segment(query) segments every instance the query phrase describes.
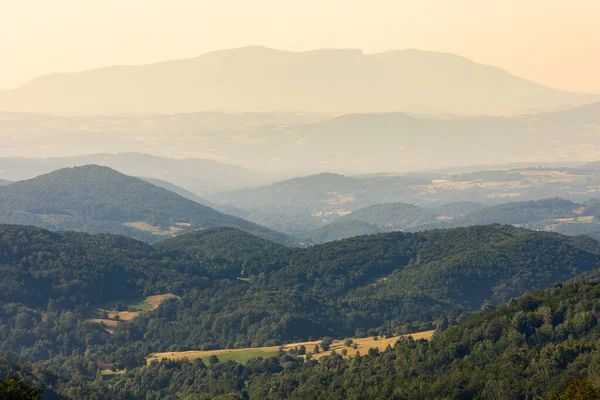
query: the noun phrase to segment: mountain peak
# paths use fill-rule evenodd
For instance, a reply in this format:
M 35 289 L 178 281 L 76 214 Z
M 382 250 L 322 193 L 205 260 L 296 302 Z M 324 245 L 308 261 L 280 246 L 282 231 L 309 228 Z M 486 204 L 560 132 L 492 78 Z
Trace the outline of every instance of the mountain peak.
M 49 229 L 71 229 L 85 231 L 91 233 L 112 233 L 121 234 L 148 241 L 153 241 L 200 229 L 212 227 L 234 227 L 268 239 L 284 243 L 295 244 L 294 240 L 286 236 L 240 218 L 225 214 L 135 177 L 125 175 L 108 167 L 96 165 L 85 165 L 74 167 L 64 168 L 35 178 L 0 187 L 0 222 L 40 226 Z

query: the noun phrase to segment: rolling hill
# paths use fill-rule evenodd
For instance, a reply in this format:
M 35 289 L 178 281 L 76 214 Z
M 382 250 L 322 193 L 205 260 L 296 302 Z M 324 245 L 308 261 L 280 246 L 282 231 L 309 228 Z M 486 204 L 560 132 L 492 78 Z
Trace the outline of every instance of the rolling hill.
M 425 229 L 430 224 L 436 224 L 442 216 L 433 209 L 425 209 L 415 205 L 404 203 L 385 203 L 362 208 L 337 218 L 325 225 L 307 232 L 303 235 L 316 243 L 323 243 L 358 236 L 387 232 L 409 230 L 413 228 Z
M 0 110 L 59 114 L 180 113 L 221 110 L 258 111 L 374 112 L 400 111 L 426 113 L 492 114 L 522 113 L 526 111 L 562 108 L 592 102 L 598 95 L 575 94 L 542 86 L 511 75 L 505 71 L 450 54 L 411 50 L 399 50 L 367 55 L 352 49 L 325 49 L 302 52 L 290 52 L 255 46 L 206 53 L 196 58 L 133 66 L 115 66 L 74 73 L 58 73 L 40 77 L 18 88 L 0 92 Z
M 139 155 L 115 156 L 89 157 L 55 165 L 50 169 L 89 164 L 105 165 L 130 175 L 162 179 L 176 184 L 204 197 L 210 192 L 267 184 L 277 180 L 327 171 L 349 175 L 370 173 L 441 169 L 457 171 L 466 166 L 480 171 L 496 168 L 504 169 L 541 166 L 579 165 L 599 159 L 595 149 L 600 146 L 600 102 L 564 111 L 510 116 L 439 116 L 398 113 L 372 113 L 333 115 L 314 113 L 283 113 L 273 112 L 251 113 L 136 114 L 81 117 L 15 113 L 0 113 L 0 140 L 11 141 L 11 147 L 0 147 L 0 156 L 10 158 L 18 156 L 33 157 L 63 156 L 63 147 L 76 154 L 90 154 L 102 149 L 107 153 L 127 152 L 134 148 L 137 152 L 179 158 L 175 160 L 153 159 Z M 49 171 L 37 169 L 27 175 L 29 164 L 5 169 L 15 176 L 0 174 L 0 178 L 12 180 L 27 179 Z M 266 175 L 258 174 L 226 164 L 231 162 Z M 185 155 L 195 159 L 178 159 Z
M 160 179 L 154 178 L 149 178 L 139 177 L 143 180 L 154 185 L 165 189 L 175 193 L 187 199 L 203 205 L 209 206 L 213 208 L 214 203 L 212 203 L 208 200 L 197 195 L 181 187 L 166 181 Z
M 302 236 L 315 243 L 319 244 L 365 235 L 371 235 L 384 232 L 387 230 L 372 224 L 366 222 L 343 218 L 329 223 L 321 227 L 305 232 Z
M 325 224 L 340 216 L 364 207 L 383 202 L 394 201 L 416 194 L 415 185 L 424 185 L 430 183 L 431 179 L 407 176 L 369 177 L 351 177 L 329 172 L 281 181 L 267 186 L 237 190 L 213 195 L 209 198 L 219 204 L 241 208 L 249 213 L 247 217 L 255 222 L 292 235 L 302 235 Z
M 355 363 L 354 368 L 381 360 L 380 354 L 411 354 L 393 359 L 426 368 L 422 375 L 432 381 L 462 365 L 478 378 L 508 363 L 507 372 L 523 366 L 522 360 L 528 359 L 527 374 L 542 371 L 534 381 L 546 388 L 560 388 L 559 383 L 548 386 L 540 377 L 589 364 L 589 358 L 572 365 L 574 358 L 596 350 L 598 286 L 581 281 L 563 285 L 557 282 L 597 274 L 600 266 L 600 243 L 591 239 L 496 225 L 438 230 L 419 233 L 388 233 L 358 237 L 302 249 L 291 249 L 233 228 L 213 228 L 186 234 L 152 245 L 119 235 L 94 235 L 78 232 L 53 232 L 32 226 L 0 225 L 0 349 L 20 358 L 16 364 L 0 353 L 0 380 L 14 367 L 22 364 L 26 380 L 55 390 L 67 398 L 122 395 L 145 399 L 149 383 L 160 368 L 163 378 L 152 391 L 165 394 L 168 386 L 187 387 L 188 378 L 176 385 L 177 379 L 193 370 L 194 382 L 210 380 L 213 374 L 235 380 L 226 386 L 220 378 L 208 386 L 194 386 L 193 394 L 252 390 L 251 398 L 264 398 L 262 382 L 299 372 L 331 374 L 333 364 Z M 160 361 L 146 365 L 146 358 L 152 353 L 169 353 L 189 350 L 273 346 L 327 337 L 380 339 L 437 327 L 430 345 L 406 339 L 394 349 L 376 350 L 346 361 L 336 354 L 314 361 L 298 359 L 295 351 L 247 360 L 245 367 L 230 361 Z M 143 312 L 129 320 L 109 320 L 115 326 L 108 333 L 106 327 L 87 316 L 103 301 L 106 308 L 122 309 L 139 297 L 174 293 L 153 311 Z M 546 353 L 566 356 L 561 368 L 537 368 L 542 344 Z M 419 398 L 439 397 L 441 385 L 409 385 Z M 123 372 L 98 379 L 98 363 L 112 363 Z M 486 393 L 479 379 L 472 378 L 471 393 Z M 445 375 L 443 383 L 452 386 L 466 380 Z M 527 291 L 554 287 L 546 292 L 538 292 L 514 299 Z M 515 383 L 524 380 L 522 369 L 516 369 Z M 147 373 L 148 377 L 138 380 L 131 377 Z M 480 309 L 493 310 L 472 316 Z M 32 369 L 23 359 L 34 363 Z
M 94 381 L 91 374 L 68 358 L 61 365 L 46 363 L 43 367 L 0 353 L 0 381 L 16 375 L 30 385 L 44 389 L 44 397 L 51 399 L 75 399 L 99 396 L 110 398 L 123 397 L 142 400 L 151 392 L 163 397 L 176 397 L 274 399 L 336 398 L 361 399 L 417 398 L 422 399 L 457 398 L 500 398 L 597 399 L 600 395 L 596 371 L 599 367 L 597 343 L 600 332 L 598 321 L 600 286 L 597 281 L 556 285 L 552 288 L 527 294 L 500 307 L 475 314 L 451 327 L 441 321 L 431 340 L 403 337 L 384 349 L 372 349 L 350 359 L 336 352 L 316 360 L 308 345 L 306 351 L 310 356 L 299 355 L 293 348 L 284 353 L 274 350 L 272 355 L 256 350 L 261 357 L 251 358 L 242 364 L 218 359 L 218 363 L 181 360 L 157 360 L 148 365 L 129 369 L 126 374 L 116 374 L 112 378 Z M 390 342 L 389 338 L 371 337 L 373 341 Z
M 437 221 L 438 213 L 434 211 L 427 210 L 415 205 L 404 203 L 384 203 L 367 207 L 354 211 L 350 214 L 341 218 L 364 222 L 384 228 L 390 231 L 401 230 Z
M 600 183 L 600 173 L 586 167 L 532 167 L 512 169 L 498 170 L 456 173 L 448 172 L 413 173 L 399 174 L 390 173 L 349 176 L 334 174 L 319 174 L 280 182 L 267 186 L 243 189 L 211 195 L 210 199 L 216 203 L 241 208 L 247 212 L 243 217 L 270 228 L 300 237 L 308 237 L 310 231 L 324 226 L 340 218 L 350 219 L 360 209 L 375 206 L 373 210 L 382 210 L 381 204 L 392 203 L 403 203 L 417 205 L 422 208 L 418 213 L 438 217 L 440 221 L 427 217 L 422 223 L 402 228 L 402 224 L 387 230 L 402 229 L 426 229 L 430 227 L 445 227 L 492 223 L 505 223 L 518 224 L 525 223 L 516 216 L 521 214 L 518 204 L 513 210 L 507 208 L 504 218 L 499 214 L 503 204 L 536 201 L 561 196 L 582 206 L 598 197 L 596 188 Z M 546 225 L 559 223 L 562 228 L 586 228 L 577 224 L 587 221 L 588 213 L 575 220 L 571 210 L 557 211 L 555 219 L 566 219 L 562 221 L 550 221 L 545 225 L 530 225 L 531 229 L 544 229 Z M 365 219 L 364 222 L 383 227 L 387 224 L 393 226 L 393 216 L 385 215 L 382 221 Z M 488 215 L 481 209 L 492 206 L 497 207 Z M 468 215 L 478 211 L 480 216 L 470 221 Z M 546 207 L 541 203 L 531 209 Z
M 357 113 L 343 115 L 297 128 L 296 136 L 303 139 L 302 146 L 297 149 L 293 158 L 288 156 L 287 161 L 294 164 L 302 157 L 314 163 L 321 163 L 336 169 L 342 163 L 349 170 L 368 172 L 442 168 L 452 166 L 502 164 L 517 162 L 534 162 L 540 164 L 553 164 L 561 160 L 575 162 L 595 160 L 597 156 L 593 150 L 599 143 L 597 136 L 600 131 L 600 123 L 597 116 L 600 112 L 600 103 L 596 103 L 552 113 L 524 114 L 513 116 L 453 116 L 445 117 L 399 113 Z M 575 142 L 590 147 L 577 149 L 571 147 Z
M 34 225 L 52 229 L 85 231 L 92 233 L 112 233 L 123 234 L 143 240 L 154 241 L 179 234 L 209 227 L 226 226 L 236 227 L 276 241 L 290 244 L 295 241 L 284 235 L 234 216 L 227 215 L 185 198 L 171 191 L 158 187 L 140 179 L 124 175 L 107 167 L 89 166 L 62 169 L 30 180 L 21 181 L 0 188 L 0 221 L 6 223 Z
M 551 220 L 574 218 L 585 214 L 585 206 L 570 201 L 558 198 L 533 201 L 521 202 L 511 202 L 490 207 L 485 208 L 450 222 L 453 225 L 478 225 L 494 223 L 531 226 L 535 224 L 545 223 Z
M 384 351 L 370 351 L 358 360 L 332 356 L 326 363 L 309 363 L 301 368 L 293 368 L 265 379 L 254 379 L 248 390 L 252 398 L 270 397 L 275 391 L 282 398 L 327 398 L 335 396 L 352 399 L 366 398 L 377 399 L 402 398 L 408 399 L 475 398 L 498 399 L 534 398 L 555 399 L 600 398 L 596 371 L 598 367 L 598 351 L 595 346 L 600 335 L 597 310 L 599 306 L 600 284 L 588 283 L 561 285 L 551 289 L 528 294 L 494 310 L 480 313 L 453 327 L 439 330 L 431 341 L 417 340 L 402 340 Z
M 182 187 L 196 194 L 227 190 L 265 182 L 261 176 L 236 165 L 199 158 L 188 158 L 178 159 L 138 153 L 129 153 L 103 154 L 99 153 L 69 157 L 41 158 L 9 157 L 0 157 L 0 176 L 13 181 L 29 179 L 63 168 L 87 165 L 99 165 L 109 167 L 127 175 L 163 180 Z
M 595 200 L 579 203 L 559 198 L 553 198 L 532 201 L 510 202 L 486 207 L 478 203 L 465 202 L 453 203 L 435 207 L 425 208 L 403 203 L 390 203 L 367 207 L 335 219 L 331 222 L 304 235 L 317 243 L 382 232 L 403 231 L 414 232 L 434 229 L 495 224 L 508 224 L 529 229 L 552 231 L 570 235 L 578 235 L 585 234 L 594 237 L 595 232 L 600 231 L 600 212 L 599 201 Z M 346 224 L 354 229 L 343 229 Z
M 486 206 L 483 204 L 471 201 L 454 201 L 456 202 L 445 203 L 447 204 L 436 205 L 430 208 L 435 214 L 455 218 L 464 216 L 480 210 L 485 208 Z
M 16 327 L 1 313 L 12 313 L 16 303 L 35 309 L 67 310 L 85 315 L 91 304 L 122 302 L 140 296 L 172 292 L 182 299 L 115 327 L 113 340 L 105 335 L 99 343 L 129 347 L 140 356 L 141 341 L 146 352 L 179 351 L 199 348 L 202 344 L 219 347 L 249 347 L 298 341 L 321 336 L 341 337 L 354 335 L 357 329 L 371 328 L 381 333 L 398 334 L 413 329 L 428 330 L 443 314 L 452 320 L 485 304 L 500 304 L 531 290 L 549 287 L 600 267 L 600 243 L 588 238 L 530 231 L 508 226 L 493 225 L 414 233 L 390 233 L 358 237 L 302 249 L 290 249 L 232 228 L 217 228 L 186 234 L 152 246 L 123 236 L 48 231 L 33 227 L 2 225 L 0 231 L 2 281 L 0 321 L 9 331 Z M 47 343 L 43 347 L 52 349 L 69 344 Z M 34 343 L 24 339 L 23 350 Z M 37 312 L 30 312 L 35 320 L 40 318 Z M 36 359 L 32 353 L 25 353 L 29 359 Z M 96 328 L 82 325 L 81 330 Z M 0 343 L 0 351 L 8 345 Z
M 599 202 L 593 199 L 586 202 L 578 203 L 559 198 L 553 198 L 531 201 L 511 202 L 484 208 L 469 214 L 452 219 L 448 219 L 428 226 L 442 228 L 488 224 L 492 223 L 509 224 L 530 229 L 553 231 L 570 235 L 578 235 L 591 233 L 600 230 L 600 211 L 598 206 Z M 417 229 L 427 229 L 428 225 L 424 225 Z
M 439 206 L 426 208 L 402 203 L 390 203 L 366 207 L 337 218 L 321 227 L 305 232 L 302 236 L 318 243 L 383 232 L 401 231 L 416 232 L 425 230 L 495 224 L 508 224 L 529 229 L 551 231 L 569 235 L 587 235 L 594 238 L 600 230 L 600 201 L 594 199 L 586 202 L 578 203 L 559 198 L 552 198 L 532 201 L 510 202 L 487 207 L 479 203 L 467 202 L 457 202 Z

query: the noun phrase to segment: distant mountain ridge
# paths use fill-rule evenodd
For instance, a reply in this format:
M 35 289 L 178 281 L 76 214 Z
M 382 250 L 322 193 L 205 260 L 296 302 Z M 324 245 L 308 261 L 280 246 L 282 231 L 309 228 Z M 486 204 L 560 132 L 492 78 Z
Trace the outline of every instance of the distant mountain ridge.
M 389 203 L 365 207 L 338 218 L 327 224 L 311 231 L 307 231 L 304 237 L 309 238 L 316 243 L 323 243 L 357 236 L 396 231 L 417 232 L 428 230 L 496 224 L 507 224 L 529 229 L 551 231 L 569 235 L 587 235 L 594 238 L 600 237 L 600 200 L 591 200 L 582 204 L 559 198 L 551 198 L 532 201 L 510 202 L 486 207 L 477 203 L 461 202 L 426 208 L 404 203 Z
M 29 179 L 62 168 L 94 164 L 109 167 L 127 175 L 145 177 L 169 181 L 196 194 L 247 186 L 264 181 L 260 175 L 239 166 L 201 158 L 184 158 L 180 159 L 164 157 L 147 154 L 127 152 L 129 153 L 100 153 L 66 157 L 41 158 L 9 157 L 0 157 L 0 175 L 11 181 Z
M 75 154 L 92 154 L 101 149 L 105 153 L 120 153 L 135 149 L 140 153 L 155 154 L 178 159 L 154 160 L 128 153 L 123 153 L 141 167 L 159 166 L 152 171 L 136 169 L 108 157 L 95 159 L 89 155 L 85 162 L 67 157 L 71 164 L 56 165 L 55 168 L 93 163 L 108 166 L 130 175 L 158 178 L 172 182 L 204 197 L 209 192 L 266 184 L 274 181 L 267 175 L 276 175 L 280 179 L 326 171 L 354 175 L 421 170 L 442 170 L 465 171 L 461 166 L 480 166 L 479 170 L 505 167 L 509 163 L 515 168 L 526 166 L 579 164 L 597 160 L 600 146 L 600 102 L 571 109 L 554 112 L 511 116 L 435 116 L 401 113 L 359 113 L 336 116 L 328 114 L 275 112 L 255 113 L 129 114 L 78 117 L 0 112 L 0 140 L 9 140 L 18 153 L 0 146 L 0 155 L 5 157 L 41 155 L 60 155 L 64 148 Z M 191 159 L 181 159 L 181 154 L 209 160 L 195 166 Z M 234 169 L 228 162 L 247 167 L 251 171 Z M 16 178 L 0 173 L 0 178 L 12 180 Z M 192 183 L 188 176 L 193 169 L 195 176 Z M 176 169 L 175 164 L 185 165 L 182 171 Z M 205 171 L 214 169 L 212 176 Z M 265 172 L 266 177 L 253 171 Z
M 225 214 L 140 179 L 122 174 L 107 167 L 92 165 L 62 169 L 30 180 L 20 181 L 0 188 L 0 222 L 25 225 L 33 225 L 56 230 L 74 230 L 92 233 L 112 233 L 121 234 L 152 242 L 179 234 L 209 227 L 234 227 L 274 241 L 293 245 L 295 241 L 286 235 L 271 230 L 237 217 Z
M 591 102 L 600 99 L 600 95 L 571 93 L 546 87 L 514 76 L 498 68 L 480 64 L 452 54 L 412 50 L 397 50 L 368 55 L 354 49 L 324 49 L 301 52 L 282 51 L 258 46 L 210 52 L 194 58 L 134 66 L 115 66 L 74 73 L 58 73 L 39 77 L 18 88 L 0 92 L 0 110 L 68 114 L 151 113 L 174 113 L 219 110 L 248 111 L 371 112 L 389 112 L 398 111 L 428 113 L 488 114 L 504 114 L 563 108 Z

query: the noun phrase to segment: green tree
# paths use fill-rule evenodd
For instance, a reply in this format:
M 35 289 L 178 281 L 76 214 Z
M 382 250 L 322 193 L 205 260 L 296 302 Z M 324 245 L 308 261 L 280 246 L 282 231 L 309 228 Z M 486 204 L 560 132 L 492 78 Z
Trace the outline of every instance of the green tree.
M 333 338 L 329 337 L 324 337 L 321 342 L 320 345 L 321 349 L 325 350 L 323 351 L 328 351 L 330 348 L 333 342 Z
M 574 378 L 569 384 L 563 391 L 558 393 L 554 393 L 549 396 L 549 400 L 600 400 L 600 391 L 593 386 L 587 379 L 582 380 Z
M 11 376 L 0 382 L 0 398 L 4 400 L 42 400 L 42 390 L 25 384 L 19 376 Z
M 215 355 L 211 355 L 208 360 L 210 365 L 213 365 L 219 363 L 219 358 Z

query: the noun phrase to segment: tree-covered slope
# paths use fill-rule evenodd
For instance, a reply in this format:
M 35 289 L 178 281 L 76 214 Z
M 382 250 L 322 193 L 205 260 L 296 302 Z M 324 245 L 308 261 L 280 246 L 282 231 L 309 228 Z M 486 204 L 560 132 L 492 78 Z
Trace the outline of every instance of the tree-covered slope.
M 576 216 L 575 211 L 582 206 L 566 199 L 555 198 L 535 201 L 519 202 L 508 203 L 486 208 L 470 214 L 456 221 L 456 223 L 464 226 L 468 225 L 498 223 L 516 225 L 536 223 L 540 223 L 545 220 L 551 220 L 557 218 L 567 218 Z
M 249 386 L 250 398 L 337 399 L 387 399 L 391 398 L 406 399 L 474 398 L 498 399 L 558 398 L 558 391 L 565 390 L 573 396 L 560 398 L 599 399 L 598 390 L 592 388 L 600 386 L 600 352 L 597 343 L 600 338 L 600 284 L 585 282 L 560 286 L 544 291 L 533 292 L 494 310 L 479 314 L 437 336 L 431 342 L 406 340 L 381 353 L 374 351 L 362 357 L 346 360 L 336 356 L 322 362 L 310 362 L 300 368 L 282 374 L 256 377 Z M 580 393 L 576 394 L 578 384 L 572 384 L 574 378 L 588 379 L 588 384 L 579 386 L 586 389 L 587 397 Z
M 579 203 L 560 198 L 551 198 L 547 199 L 505 203 L 480 209 L 469 214 L 433 224 L 434 227 L 444 228 L 495 223 L 514 225 L 530 229 L 553 231 L 570 235 L 585 234 L 600 230 L 599 218 L 600 214 L 599 201 L 594 199 Z M 429 228 L 433 225 L 424 225 L 416 228 L 420 230 Z
M 223 263 L 222 268 L 235 273 L 245 272 L 246 281 L 215 285 L 209 290 L 189 292 L 182 297 L 186 306 L 142 317 L 133 322 L 138 332 L 145 332 L 146 343 L 161 349 L 175 348 L 183 350 L 198 347 L 198 342 L 224 346 L 279 343 L 318 335 L 347 336 L 355 334 L 357 329 L 371 327 L 381 332 L 399 333 L 418 327 L 425 328 L 445 314 L 452 320 L 465 311 L 476 310 L 487 304 L 497 304 L 531 290 L 548 287 L 558 281 L 565 281 L 585 271 L 592 271 L 600 266 L 600 244 L 592 239 L 568 237 L 550 233 L 529 231 L 508 226 L 493 225 L 414 233 L 392 233 L 363 236 L 292 251 L 281 249 L 266 253 L 264 245 L 246 236 L 242 246 L 229 247 L 238 240 L 227 240 L 240 234 L 233 231 L 222 230 L 213 237 L 188 235 L 175 249 L 183 252 L 187 247 L 194 258 L 209 254 L 211 259 Z M 137 336 L 130 336 L 128 340 L 139 340 Z M 240 328 L 235 321 L 244 320 Z M 179 242 L 180 237 L 167 242 Z
M 451 254 L 423 263 L 415 263 L 392 275 L 386 282 L 386 291 L 392 292 L 401 291 L 424 293 L 440 300 L 448 300 L 456 304 L 460 304 L 469 309 L 475 309 L 485 303 L 500 304 L 533 289 L 548 287 L 555 283 L 589 270 L 589 266 L 598 265 L 598 246 L 596 242 L 583 237 L 572 238 L 554 234 L 541 234 L 530 231 L 513 230 L 506 238 L 488 243 L 473 241 L 471 247 L 463 252 Z
M 386 230 L 368 222 L 342 218 L 323 226 L 306 232 L 303 236 L 307 237 L 312 242 L 320 244 L 365 235 L 370 235 L 380 233 L 386 231 Z
M 126 235 L 143 240 L 152 241 L 203 228 L 223 226 L 232 226 L 278 242 L 293 243 L 293 240 L 286 236 L 240 218 L 225 214 L 185 198 L 171 191 L 154 185 L 140 179 L 124 175 L 106 167 L 88 166 L 62 169 L 30 180 L 22 181 L 0 188 L 0 222 L 5 223 L 34 225 L 52 229 L 85 231 L 91 233 L 113 233 Z
M 117 360 L 126 356 L 134 366 L 151 352 L 214 348 L 274 345 L 325 336 L 342 337 L 366 334 L 367 330 L 380 334 L 395 334 L 431 328 L 444 316 L 452 322 L 484 305 L 497 304 L 530 290 L 544 288 L 600 267 L 600 244 L 592 239 L 525 230 L 509 226 L 492 225 L 414 233 L 389 233 L 358 237 L 302 249 L 287 248 L 235 229 L 218 228 L 187 234 L 152 246 L 121 236 L 50 232 L 37 227 L 0 226 L 0 267 L 3 277 L 0 294 L 0 350 L 13 351 L 31 360 L 52 358 L 57 355 L 88 350 Z M 81 321 L 94 305 L 169 292 L 177 294 L 181 299 L 168 301 L 154 311 L 117 325 L 113 335 L 108 335 L 99 325 Z
M 545 232 L 535 232 L 504 225 L 490 225 L 410 233 L 396 232 L 353 238 L 296 251 L 289 265 L 271 275 L 271 281 L 284 285 L 300 284 L 320 292 L 330 290 L 334 291 L 367 285 L 377 278 L 388 276 L 393 272 L 399 273 L 408 267 L 420 269 L 423 280 L 421 286 L 406 286 L 420 291 L 426 286 L 439 284 L 435 276 L 446 268 L 454 268 L 457 279 L 463 279 L 474 270 L 480 279 L 488 279 L 484 265 L 496 272 L 509 265 L 514 273 L 526 275 L 531 273 L 531 268 L 537 264 L 548 275 L 552 265 L 567 264 L 557 280 L 565 279 L 579 272 L 595 268 L 599 259 L 597 255 L 600 245 L 596 241 L 582 237 L 571 237 Z M 492 281 L 494 285 L 506 283 L 513 276 L 498 274 Z M 430 268 L 434 271 L 428 279 L 423 274 Z M 546 263 L 548 255 L 555 258 L 550 264 Z M 515 295 L 523 294 L 516 288 Z M 542 275 L 532 274 L 539 279 Z
M 74 232 L 53 232 L 36 227 L 12 225 L 0 225 L 0 270 L 3 278 L 0 282 L 0 303 L 20 303 L 32 308 L 73 309 L 91 304 L 100 304 L 108 301 L 127 300 L 143 295 L 165 293 L 200 284 L 196 279 L 207 276 L 207 270 L 199 263 L 194 264 L 196 268 L 182 268 L 177 259 L 167 259 L 165 255 L 147 244 L 127 237 L 114 235 L 92 235 Z
M 305 236 L 316 243 L 321 243 L 364 235 L 374 234 L 384 232 L 399 231 L 409 229 L 416 227 L 422 228 L 428 224 L 434 223 L 438 222 L 438 215 L 435 210 L 427 210 L 415 205 L 404 203 L 383 203 L 361 208 L 339 218 L 334 219 L 333 221 L 323 226 L 310 231 L 306 232 Z
M 459 217 L 467 215 L 485 208 L 487 207 L 483 204 L 471 201 L 455 201 L 452 202 L 432 207 L 433 210 L 437 215 L 449 217 Z
M 245 277 L 280 268 L 289 258 L 292 250 L 287 247 L 233 228 L 211 228 L 200 231 L 186 234 L 157 243 L 156 248 L 164 251 L 185 253 L 194 259 L 216 263 L 225 263 L 231 265 L 237 272 L 237 276 Z
M 45 370 L 1 356 L 0 378 L 17 373 L 25 377 L 28 383 L 51 389 L 68 399 L 91 398 L 124 398 L 140 400 L 149 398 L 250 399 L 483 399 L 577 399 L 600 400 L 600 350 L 597 345 L 600 338 L 600 283 L 587 281 L 554 286 L 548 290 L 532 292 L 494 309 L 475 314 L 450 327 L 440 326 L 431 341 L 404 338 L 383 351 L 375 350 L 347 359 L 336 353 L 319 361 L 303 359 L 292 354 L 279 353 L 272 357 L 255 357 L 243 365 L 230 361 L 215 364 L 198 361 L 177 361 L 165 360 L 128 371 L 109 380 L 98 380 L 87 363 L 89 358 L 67 358 Z M 61 379 L 57 378 L 54 371 L 61 371 Z

